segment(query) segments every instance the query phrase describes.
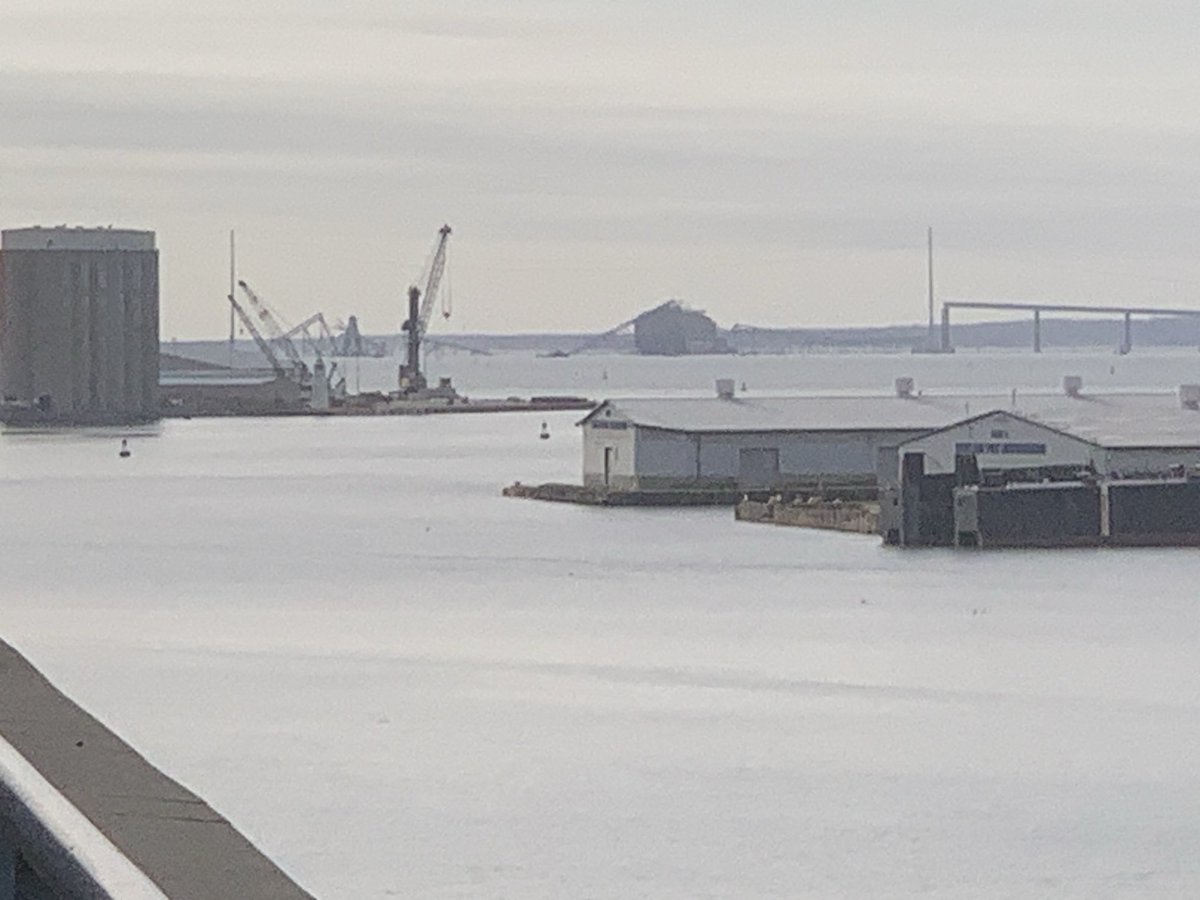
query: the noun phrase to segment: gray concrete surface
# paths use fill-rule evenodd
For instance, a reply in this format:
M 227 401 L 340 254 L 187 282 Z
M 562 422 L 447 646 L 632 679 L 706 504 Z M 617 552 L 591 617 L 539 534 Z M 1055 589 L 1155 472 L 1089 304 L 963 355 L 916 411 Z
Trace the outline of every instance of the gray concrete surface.
M 312 896 L 297 885 L 228 822 L 200 798 L 162 773 L 103 725 L 60 692 L 12 647 L 0 640 L 0 734 L 173 900 L 211 900 L 234 897 L 243 900 L 312 900 Z

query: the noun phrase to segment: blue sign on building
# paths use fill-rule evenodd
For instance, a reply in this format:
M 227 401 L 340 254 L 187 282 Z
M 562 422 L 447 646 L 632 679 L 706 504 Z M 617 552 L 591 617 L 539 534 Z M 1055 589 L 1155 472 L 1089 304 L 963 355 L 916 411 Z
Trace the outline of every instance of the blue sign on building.
M 1046 445 L 1042 443 L 1008 442 L 994 442 L 990 443 L 976 442 L 960 442 L 955 444 L 955 452 L 956 456 L 977 455 L 1045 455 L 1047 451 Z

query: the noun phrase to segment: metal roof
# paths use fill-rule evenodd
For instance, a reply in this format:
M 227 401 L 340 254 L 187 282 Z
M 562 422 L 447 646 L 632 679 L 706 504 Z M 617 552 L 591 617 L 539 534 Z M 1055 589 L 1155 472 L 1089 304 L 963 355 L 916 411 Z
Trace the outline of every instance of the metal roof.
M 1200 411 L 1184 408 L 1175 392 L 1143 393 L 1083 394 L 1073 397 L 1060 393 L 1018 393 L 1015 405 L 1011 393 L 959 395 L 950 394 L 903 397 L 892 395 L 858 396 L 808 396 L 722 399 L 717 397 L 693 398 L 617 399 L 606 401 L 582 421 L 588 423 L 612 410 L 612 416 L 640 427 L 692 433 L 808 431 L 933 431 L 994 410 L 1011 412 L 1106 447 L 1200 447 Z
M 879 395 L 875 396 L 824 396 L 722 399 L 717 397 L 697 398 L 621 399 L 608 401 L 584 421 L 596 418 L 606 406 L 617 416 L 639 426 L 675 431 L 702 432 L 826 431 L 873 430 L 921 431 L 938 428 L 983 410 L 964 397 L 900 397 Z M 1001 398 L 992 398 L 994 407 Z
M 1168 447 L 1200 447 L 1200 411 L 1183 407 L 1176 392 L 1085 395 L 1074 398 L 1062 394 L 1018 397 L 1017 406 L 1010 410 L 1030 419 L 1107 448 Z

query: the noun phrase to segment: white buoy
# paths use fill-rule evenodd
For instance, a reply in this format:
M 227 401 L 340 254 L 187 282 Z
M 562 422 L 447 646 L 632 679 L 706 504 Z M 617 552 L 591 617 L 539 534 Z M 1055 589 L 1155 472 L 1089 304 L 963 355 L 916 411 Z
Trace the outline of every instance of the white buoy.
M 542 440 L 546 440 L 550 438 L 550 434 L 547 423 L 543 422 L 541 427 L 541 431 L 538 437 Z
M 119 458 L 127 458 L 131 456 L 131 452 L 129 448 L 127 439 L 122 439 L 121 446 L 119 453 Z

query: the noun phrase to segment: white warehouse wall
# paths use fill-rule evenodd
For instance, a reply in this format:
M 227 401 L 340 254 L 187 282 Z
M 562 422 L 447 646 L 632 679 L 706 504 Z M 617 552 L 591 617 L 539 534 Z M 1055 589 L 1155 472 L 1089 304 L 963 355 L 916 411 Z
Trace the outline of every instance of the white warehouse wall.
M 919 433 L 911 431 L 711 433 L 695 434 L 639 428 L 636 437 L 636 467 L 638 486 L 644 489 L 679 487 L 700 484 L 737 484 L 740 467 L 740 452 L 744 449 L 775 449 L 779 451 L 781 487 L 790 482 L 808 482 L 823 477 L 837 477 L 870 479 L 874 478 L 878 448 L 897 443 Z
M 976 454 L 980 468 L 1027 468 L 1047 466 L 1077 465 L 1081 466 L 1100 461 L 1095 459 L 1098 448 L 1087 442 L 1036 423 L 1029 422 L 999 411 L 978 419 L 911 441 L 900 448 L 900 454 L 921 453 L 925 454 L 925 473 L 930 474 L 949 474 L 954 472 L 957 443 L 976 443 L 1001 447 L 1005 444 L 1044 444 L 1047 451 L 1043 454 L 998 453 L 984 452 Z M 1004 431 L 1003 436 L 993 434 Z
M 634 428 L 619 420 L 605 420 L 598 425 L 590 423 L 583 425 L 583 479 L 585 487 L 605 487 L 605 449 L 610 447 L 612 451 L 609 487 L 622 490 L 633 490 L 637 488 L 635 467 Z

